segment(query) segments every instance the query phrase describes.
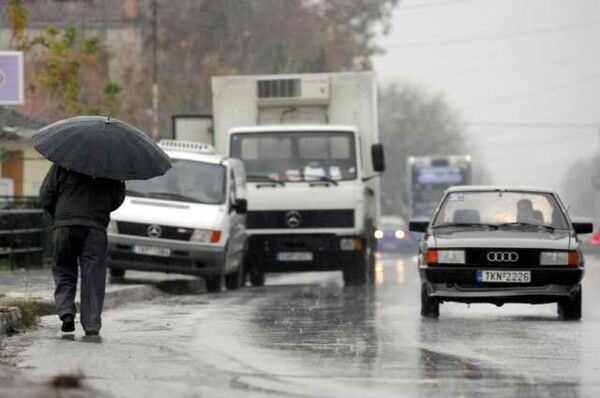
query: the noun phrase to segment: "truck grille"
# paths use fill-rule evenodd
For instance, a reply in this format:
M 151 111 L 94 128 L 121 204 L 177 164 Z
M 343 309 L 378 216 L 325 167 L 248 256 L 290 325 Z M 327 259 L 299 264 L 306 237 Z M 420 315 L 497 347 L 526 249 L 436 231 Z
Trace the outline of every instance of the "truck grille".
M 247 228 L 252 229 L 296 229 L 319 228 L 352 228 L 354 225 L 354 210 L 350 209 L 346 210 L 304 210 L 264 211 L 250 211 L 247 215 Z
M 166 239 L 188 241 L 193 233 L 193 229 L 151 224 L 124 222 L 117 222 L 118 230 L 120 234 L 149 237 L 160 239 Z M 156 227 L 152 229 L 156 232 L 157 226 L 160 231 L 159 236 L 148 234 L 151 226 Z

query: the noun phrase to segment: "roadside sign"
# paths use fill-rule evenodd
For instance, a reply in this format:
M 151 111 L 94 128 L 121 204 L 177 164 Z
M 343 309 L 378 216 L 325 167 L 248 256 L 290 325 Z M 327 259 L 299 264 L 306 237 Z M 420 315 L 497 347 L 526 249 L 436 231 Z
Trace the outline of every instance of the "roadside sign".
M 22 105 L 24 102 L 24 81 L 23 58 L 23 53 L 14 51 L 0 51 L 0 105 Z
M 172 115 L 172 121 L 173 139 L 178 140 L 200 142 L 212 145 L 214 144 L 213 131 L 213 120 L 212 115 L 202 114 L 198 114 L 194 115 Z

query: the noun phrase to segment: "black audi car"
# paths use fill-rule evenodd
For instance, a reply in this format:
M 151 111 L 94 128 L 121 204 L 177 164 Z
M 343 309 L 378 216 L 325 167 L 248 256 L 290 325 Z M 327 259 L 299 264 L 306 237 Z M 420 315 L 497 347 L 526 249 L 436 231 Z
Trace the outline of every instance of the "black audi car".
M 439 203 L 431 221 L 410 221 L 410 227 L 412 231 L 425 233 L 421 239 L 418 260 L 421 282 L 421 316 L 438 318 L 440 304 L 446 301 L 470 303 L 492 303 L 499 306 L 505 303 L 558 303 L 558 312 L 564 319 L 577 320 L 582 317 L 582 288 L 581 283 L 584 273 L 584 260 L 578 235 L 593 232 L 592 223 L 572 223 L 558 195 L 550 190 L 501 187 L 457 186 L 446 190 Z

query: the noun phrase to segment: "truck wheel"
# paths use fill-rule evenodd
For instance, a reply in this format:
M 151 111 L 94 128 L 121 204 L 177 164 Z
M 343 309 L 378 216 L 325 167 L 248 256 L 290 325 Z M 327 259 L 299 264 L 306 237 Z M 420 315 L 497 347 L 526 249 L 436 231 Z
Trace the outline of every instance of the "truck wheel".
M 265 277 L 264 273 L 258 270 L 250 270 L 249 275 L 250 281 L 252 286 L 259 287 L 264 286 L 265 278 Z
M 422 283 L 421 290 L 421 316 L 429 318 L 439 318 L 439 302 L 435 297 L 430 297 L 427 291 L 426 285 Z
M 235 290 L 239 288 L 244 286 L 245 279 L 245 275 L 243 267 L 243 262 L 241 262 L 237 270 L 226 275 L 225 276 L 225 285 L 228 290 Z
M 366 284 L 368 280 L 368 273 L 369 273 L 367 257 L 362 255 L 358 260 L 358 261 L 352 264 L 346 266 L 346 267 L 343 271 L 343 277 L 345 286 L 362 286 Z
M 124 277 L 126 271 L 125 270 L 110 268 L 109 271 L 110 276 L 116 278 L 120 278 Z
M 572 298 L 568 298 L 561 299 L 558 303 L 558 312 L 561 317 L 565 320 L 580 320 L 582 316 L 582 287 L 580 286 L 576 293 Z
M 212 293 L 217 293 L 221 291 L 222 289 L 222 275 L 218 275 L 205 277 L 205 281 L 207 292 Z

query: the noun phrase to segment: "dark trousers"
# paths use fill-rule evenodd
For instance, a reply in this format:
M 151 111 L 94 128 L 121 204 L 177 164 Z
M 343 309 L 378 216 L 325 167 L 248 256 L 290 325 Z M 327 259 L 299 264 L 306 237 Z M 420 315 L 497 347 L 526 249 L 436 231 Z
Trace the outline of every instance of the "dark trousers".
M 83 226 L 58 227 L 54 231 L 54 253 L 53 276 L 55 284 L 55 291 L 54 295 L 59 317 L 76 314 L 75 298 L 77 289 L 78 271 L 81 270 L 81 289 L 80 293 L 81 311 L 81 323 L 85 331 L 99 331 L 101 327 L 101 313 L 103 308 L 105 293 L 107 268 L 106 264 L 107 250 L 107 240 L 106 233 L 97 229 Z

